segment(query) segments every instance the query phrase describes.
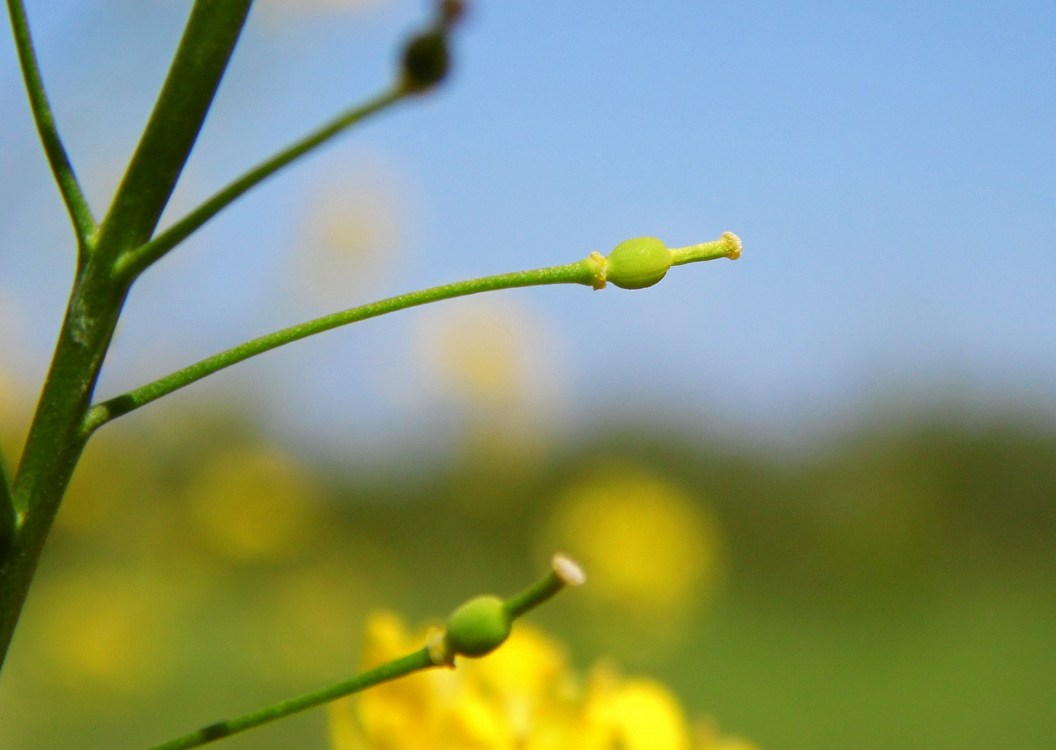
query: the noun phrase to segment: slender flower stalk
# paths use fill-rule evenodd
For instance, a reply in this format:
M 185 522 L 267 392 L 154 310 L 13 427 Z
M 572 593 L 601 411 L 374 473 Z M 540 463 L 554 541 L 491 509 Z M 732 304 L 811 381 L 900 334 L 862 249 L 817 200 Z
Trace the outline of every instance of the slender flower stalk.
M 615 266 L 621 249 L 639 242 L 631 239 L 619 245 L 608 258 L 595 251 L 582 260 L 567 264 L 460 281 L 400 295 L 323 316 L 261 336 L 209 357 L 126 393 L 95 405 L 88 412 L 82 424 L 82 433 L 86 437 L 104 424 L 232 365 L 292 342 L 339 327 L 400 310 L 448 299 L 494 290 L 553 284 L 580 284 L 602 289 L 610 278 L 620 287 L 622 275 L 639 273 L 638 255 Z M 721 239 L 677 251 L 663 250 L 661 277 L 678 252 L 692 252 L 693 257 L 681 259 L 680 263 L 721 258 L 739 257 L 740 241 L 730 232 Z M 647 261 L 651 269 L 655 263 L 650 257 Z M 643 238 L 654 244 L 660 240 Z
M 38 132 L 53 175 L 57 183 L 76 235 L 82 261 L 89 251 L 96 224 L 59 134 L 45 89 L 33 45 L 25 9 L 22 0 L 7 0 L 7 4 L 15 43 L 27 93 Z
M 117 260 L 114 270 L 117 277 L 130 281 L 166 254 L 222 210 L 248 191 L 296 160 L 320 147 L 339 134 L 368 117 L 386 109 L 407 97 L 433 88 L 447 76 L 449 67 L 448 37 L 463 14 L 462 2 L 445 0 L 437 4 L 437 14 L 427 29 L 411 38 L 405 45 L 398 79 L 388 90 L 346 110 L 322 126 L 261 163 L 230 183 L 168 229 L 145 243 L 122 254 Z
M 149 750 L 186 750 L 204 745 L 261 725 L 410 674 L 437 666 L 432 659 L 428 647 L 423 647 L 417 651 L 345 680 L 315 691 L 257 710 L 236 718 L 208 725 L 188 734 L 153 747 Z
M 304 338 L 345 325 L 404 309 L 442 300 L 493 290 L 535 285 L 565 283 L 591 284 L 595 276 L 594 266 L 587 259 L 576 263 L 528 271 L 511 273 L 457 282 L 401 295 L 327 315 L 256 338 L 207 358 L 138 388 L 94 406 L 88 413 L 83 428 L 86 435 L 103 424 L 241 361 Z
M 144 244 L 123 254 L 115 265 L 115 274 L 124 278 L 133 278 L 162 257 L 241 196 L 294 161 L 326 143 L 335 136 L 372 115 L 386 109 L 404 98 L 409 92 L 405 87 L 397 86 L 369 100 L 342 113 L 329 122 L 258 165 L 230 183 L 174 224 Z
M 581 585 L 585 580 L 585 575 L 579 565 L 565 555 L 557 554 L 552 559 L 550 572 L 533 585 L 506 601 L 493 597 L 476 597 L 458 608 L 449 618 L 445 630 L 435 630 L 425 646 L 413 652 L 347 679 L 322 688 L 231 719 L 214 723 L 182 736 L 155 746 L 149 750 L 188 750 L 291 715 L 413 673 L 437 667 L 453 667 L 456 655 L 476 656 L 459 649 L 454 643 L 469 640 L 491 637 L 494 628 L 491 619 L 496 615 L 501 621 L 501 631 L 489 651 L 501 644 L 509 634 L 512 621 L 546 601 L 563 588 Z M 482 600 L 486 603 L 482 618 L 479 604 Z M 486 606 L 497 601 L 497 607 Z

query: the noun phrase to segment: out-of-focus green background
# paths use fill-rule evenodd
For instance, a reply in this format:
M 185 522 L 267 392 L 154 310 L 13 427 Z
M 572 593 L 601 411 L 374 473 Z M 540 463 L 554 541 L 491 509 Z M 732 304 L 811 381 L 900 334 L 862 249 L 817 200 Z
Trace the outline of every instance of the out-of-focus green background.
M 1056 429 L 1007 420 L 942 414 L 897 423 L 865 423 L 834 441 L 778 454 L 732 444 L 715 435 L 629 418 L 572 445 L 532 443 L 497 431 L 469 433 L 451 461 L 423 465 L 407 454 L 365 471 L 322 465 L 266 440 L 247 415 L 203 406 L 104 434 L 90 449 L 55 531 L 0 688 L 0 744 L 4 749 L 137 747 L 346 675 L 356 666 L 362 622 L 369 610 L 387 606 L 425 624 L 478 592 L 510 593 L 538 575 L 555 546 L 580 555 L 592 575 L 588 586 L 557 598 L 531 618 L 568 646 L 576 666 L 611 657 L 629 673 L 657 676 L 675 688 L 691 716 L 711 716 L 766 748 L 1048 747 L 1056 734 L 1051 698 L 1056 692 L 1056 559 Z M 325 712 L 317 711 L 228 742 L 232 748 L 326 748 Z

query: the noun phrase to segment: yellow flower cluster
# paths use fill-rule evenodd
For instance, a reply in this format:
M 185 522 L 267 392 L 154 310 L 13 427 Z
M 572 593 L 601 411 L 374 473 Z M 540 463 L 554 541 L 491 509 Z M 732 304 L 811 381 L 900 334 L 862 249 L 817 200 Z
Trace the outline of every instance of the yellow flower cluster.
M 612 666 L 598 665 L 584 678 L 571 670 L 560 647 L 540 631 L 519 622 L 509 640 L 493 654 L 478 660 L 459 660 L 456 670 L 435 669 L 377 687 L 331 705 L 330 730 L 335 750 L 537 750 L 754 750 L 754 746 L 740 739 L 718 737 L 710 726 L 691 727 L 674 693 L 657 681 L 646 678 L 624 678 Z M 373 667 L 421 647 L 422 637 L 413 637 L 399 616 L 384 611 L 373 615 L 367 623 L 364 667 Z

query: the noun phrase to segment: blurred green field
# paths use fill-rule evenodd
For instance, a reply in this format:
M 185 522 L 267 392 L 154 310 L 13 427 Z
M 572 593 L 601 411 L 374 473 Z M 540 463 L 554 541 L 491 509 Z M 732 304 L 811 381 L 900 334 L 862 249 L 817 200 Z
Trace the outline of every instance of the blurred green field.
M 447 463 L 400 455 L 373 469 L 324 466 L 264 442 L 245 416 L 203 411 L 178 423 L 145 422 L 103 433 L 90 449 L 59 520 L 0 687 L 0 746 L 5 750 L 143 747 L 216 720 L 346 676 L 356 667 L 364 617 L 378 606 L 394 609 L 418 624 L 438 619 L 465 598 L 481 592 L 510 593 L 543 571 L 551 548 L 561 542 L 588 564 L 589 586 L 563 595 L 530 618 L 567 646 L 573 662 L 584 669 L 600 658 L 613 659 L 628 674 L 650 674 L 674 687 L 691 716 L 707 717 L 769 749 L 1043 747 L 1056 747 L 1056 553 L 1056 431 L 998 418 L 868 425 L 827 444 L 779 454 L 732 446 L 707 435 L 627 421 L 578 444 L 527 450 L 499 436 L 479 436 Z M 221 744 L 230 748 L 327 748 L 326 714 L 317 710 Z

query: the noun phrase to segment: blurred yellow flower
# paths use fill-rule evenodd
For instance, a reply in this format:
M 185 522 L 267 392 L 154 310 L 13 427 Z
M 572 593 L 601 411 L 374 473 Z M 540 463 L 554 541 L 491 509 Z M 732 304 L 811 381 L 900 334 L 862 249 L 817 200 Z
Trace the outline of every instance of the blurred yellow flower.
M 633 750 L 684 750 L 690 747 L 690 734 L 681 708 L 676 697 L 662 683 L 646 678 L 621 679 L 615 671 L 603 665 L 594 669 L 582 724 L 582 731 L 574 746 L 578 748 Z
M 711 750 L 727 746 L 697 743 L 677 698 L 662 683 L 646 678 L 623 678 L 610 666 L 597 666 L 586 680 L 569 669 L 563 649 L 538 630 L 519 622 L 509 640 L 494 653 L 480 660 L 459 660 L 455 670 L 432 670 L 389 683 L 330 705 L 330 731 L 334 750 L 457 750 Z M 367 623 L 364 667 L 371 667 L 420 648 L 424 635 L 412 636 L 399 617 L 391 613 L 375 613 Z
M 109 548 L 135 549 L 139 552 L 155 553 L 172 536 L 174 517 L 169 488 L 158 481 L 155 467 L 138 454 L 139 443 L 132 438 L 107 433 L 94 443 L 79 462 L 56 522 L 56 533 L 75 535 L 83 539 L 107 539 Z
M 327 180 L 315 189 L 300 220 L 299 238 L 292 259 L 300 292 L 315 305 L 326 307 L 350 307 L 355 301 L 354 293 L 381 288 L 398 265 L 405 234 L 403 217 L 409 210 L 410 201 L 393 168 L 386 164 L 356 164 L 357 179 Z
M 147 691 L 158 686 L 174 666 L 170 645 L 174 639 L 176 604 L 161 580 L 148 573 L 117 566 L 80 570 L 57 581 L 48 581 L 39 593 L 39 610 L 43 615 L 36 636 L 45 659 L 41 671 L 56 681 L 57 686 L 77 694 L 87 701 L 108 701 L 117 692 Z
M 457 496 L 468 506 L 487 511 L 505 507 L 509 483 L 539 471 L 548 454 L 551 425 L 561 410 L 564 391 L 556 336 L 545 319 L 530 308 L 507 299 L 472 298 L 439 308 L 420 318 L 415 342 L 422 373 L 419 387 L 405 389 L 424 401 L 422 408 L 454 409 L 460 420 L 461 435 L 452 444 L 459 471 Z
M 253 618 L 260 647 L 245 651 L 245 659 L 259 676 L 272 682 L 294 677 L 303 682 L 322 681 L 332 674 L 334 659 L 353 659 L 358 648 L 349 637 L 349 623 L 361 617 L 366 602 L 379 595 L 376 589 L 377 581 L 370 570 L 363 570 L 336 550 L 329 556 L 309 564 L 300 562 L 288 568 L 269 572 L 266 590 L 259 593 L 259 611 Z M 349 528 L 341 537 L 342 543 L 358 547 L 371 544 Z
M 246 562 L 293 559 L 304 553 L 319 526 L 317 514 L 318 493 L 307 472 L 297 465 L 292 458 L 276 450 L 241 448 L 219 454 L 202 468 L 186 490 L 192 517 L 204 538 L 222 555 Z
M 541 548 L 566 550 L 591 572 L 591 586 L 583 592 L 632 614 L 643 614 L 654 620 L 669 617 L 706 599 L 720 577 L 720 539 L 717 523 L 704 503 L 676 485 L 650 472 L 614 462 L 569 487 L 560 497 L 542 533 Z
M 516 412 L 516 418 L 528 416 L 560 393 L 552 335 L 542 318 L 528 308 L 510 301 L 490 298 L 473 298 L 450 305 L 421 318 L 420 352 L 423 363 L 431 375 L 430 384 L 438 395 L 460 401 L 471 409 L 493 412 L 497 416 L 503 413 Z

